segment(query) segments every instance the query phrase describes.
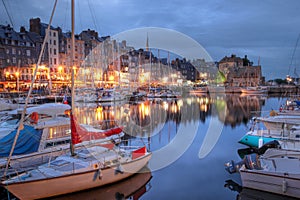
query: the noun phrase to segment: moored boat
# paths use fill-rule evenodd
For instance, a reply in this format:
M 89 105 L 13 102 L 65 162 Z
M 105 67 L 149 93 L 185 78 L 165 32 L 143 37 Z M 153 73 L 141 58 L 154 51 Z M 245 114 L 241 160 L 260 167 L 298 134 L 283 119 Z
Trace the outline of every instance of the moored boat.
M 299 116 L 295 115 L 274 115 L 276 116 L 261 117 L 257 117 L 256 120 L 258 122 L 262 122 L 266 128 L 266 129 L 271 130 L 279 130 L 284 129 L 288 130 L 292 128 L 292 127 L 296 125 L 300 125 L 300 114 Z
M 142 169 L 136 174 L 119 182 L 105 186 L 92 189 L 84 191 L 68 194 L 51 198 L 54 200 L 59 200 L 80 199 L 97 199 L 101 196 L 101 199 L 137 199 L 135 200 L 140 199 L 140 197 L 150 190 L 149 183 L 152 177 L 151 173 L 147 167 L 146 167 Z
M 239 171 L 240 173 L 243 187 L 255 189 L 274 193 L 282 195 L 294 197 L 298 198 L 300 195 L 300 163 L 299 159 L 294 159 L 290 157 L 278 158 L 267 158 L 266 159 L 262 158 L 259 159 L 260 164 L 259 168 L 247 168 L 244 164 Z
M 259 86 L 257 87 L 249 87 L 241 88 L 241 91 L 242 93 L 251 95 L 254 94 L 254 95 L 261 94 L 267 94 L 268 92 L 269 91 L 265 88 Z
M 107 102 L 111 102 L 122 101 L 126 99 L 125 95 L 122 95 L 122 94 L 118 92 L 113 89 L 104 89 L 98 96 L 97 100 L 95 101 L 99 103 Z
M 70 109 L 70 106 L 65 104 L 49 104 L 43 106 L 40 110 L 40 118 L 36 122 L 32 124 L 28 121 L 28 123 L 25 121 L 23 129 L 19 133 L 17 142 L 9 162 L 9 168 L 5 169 L 7 164 L 7 157 L 9 156 L 14 139 L 17 133 L 17 129 L 16 129 L 0 140 L 1 149 L 0 154 L 0 175 L 3 176 L 6 170 L 6 175 L 14 174 L 14 173 L 26 170 L 40 164 L 47 162 L 55 157 L 69 152 L 71 136 L 70 120 L 69 116 L 65 115 L 64 112 Z M 80 135 L 82 143 L 75 145 L 79 148 L 89 145 L 94 145 L 95 142 L 109 143 L 113 142 L 118 143 L 124 135 L 121 127 L 107 127 L 103 129 L 96 128 L 90 125 L 84 125 L 80 127 L 81 135 Z M 55 107 L 48 112 L 46 108 L 50 108 Z M 57 111 L 54 111 L 56 107 Z
M 230 172 L 230 173 L 239 172 L 241 176 L 242 184 L 243 188 L 249 188 L 278 194 L 286 196 L 299 198 L 300 194 L 300 166 L 299 153 L 294 153 L 294 151 L 286 151 L 280 152 L 281 150 L 273 152 L 268 152 L 269 148 L 266 153 L 260 156 L 254 153 L 246 156 L 243 160 L 237 163 L 232 162 L 227 164 L 226 170 Z
M 275 140 L 278 141 L 282 149 L 287 149 L 296 150 L 300 149 L 300 131 L 298 130 L 292 130 L 288 132 L 275 131 L 271 130 L 253 130 L 255 131 L 250 131 L 243 136 L 239 141 L 239 143 L 244 144 L 248 146 L 257 148 L 267 143 Z
M 19 198 L 22 199 L 33 199 L 49 197 L 83 190 L 101 186 L 119 181 L 128 177 L 136 173 L 145 166 L 146 166 L 151 157 L 151 153 L 147 152 L 146 147 L 133 150 L 112 148 L 106 148 L 100 144 L 89 147 L 78 149 L 74 155 L 67 153 L 60 156 L 48 163 L 41 165 L 36 169 L 28 171 L 1 182 L 2 186 Z M 81 142 L 80 137 L 78 137 L 77 129 L 75 123 L 72 126 L 72 134 L 75 134 L 72 140 L 73 145 Z

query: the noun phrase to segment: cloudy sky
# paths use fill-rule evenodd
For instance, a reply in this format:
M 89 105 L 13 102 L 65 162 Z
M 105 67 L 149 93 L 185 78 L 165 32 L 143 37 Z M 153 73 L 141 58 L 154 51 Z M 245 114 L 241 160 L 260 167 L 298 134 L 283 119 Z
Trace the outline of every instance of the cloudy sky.
M 196 41 L 204 47 L 214 61 L 218 61 L 224 57 L 234 54 L 243 58 L 245 54 L 256 65 L 260 61 L 263 70 L 263 74 L 267 80 L 277 78 L 285 78 L 286 74 L 294 75 L 295 68 L 300 75 L 300 40 L 297 46 L 297 40 L 300 33 L 300 0 L 253 0 L 249 1 L 243 0 L 194 0 L 184 1 L 174 0 L 170 1 L 152 0 L 86 0 L 87 1 L 76 1 L 76 26 L 75 30 L 77 34 L 83 30 L 88 28 L 97 30 L 101 36 L 110 35 L 115 35 L 121 32 L 133 29 L 145 27 L 157 27 L 171 29 L 186 35 Z M 30 18 L 40 17 L 43 22 L 48 23 L 55 0 L 3 0 L 11 17 L 14 28 L 18 31 L 20 26 L 24 26 L 28 29 Z M 57 6 L 52 24 L 54 26 L 60 26 L 63 30 L 67 31 L 71 29 L 70 16 L 70 0 L 59 0 Z M 0 12 L 0 24 L 6 24 L 11 23 L 2 2 L 1 1 Z M 151 47 L 151 37 L 149 42 Z

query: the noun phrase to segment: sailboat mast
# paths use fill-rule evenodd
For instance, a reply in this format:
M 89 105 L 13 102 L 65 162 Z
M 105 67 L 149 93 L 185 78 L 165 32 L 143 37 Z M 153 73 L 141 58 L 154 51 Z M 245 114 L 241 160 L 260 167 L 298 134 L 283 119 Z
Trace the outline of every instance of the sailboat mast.
M 74 0 L 71 0 L 71 23 L 72 27 L 71 32 L 71 115 L 73 115 L 74 103 L 74 48 L 75 44 L 74 29 L 75 25 L 74 21 L 75 16 L 74 18 L 75 5 Z M 74 145 L 72 144 L 72 140 L 71 138 L 70 147 L 71 155 L 74 156 L 75 154 L 74 149 Z M 72 127 L 71 130 L 72 132 Z M 72 138 L 72 133 L 71 136 Z
M 19 124 L 14 140 L 12 146 L 6 165 L 3 178 L 4 177 L 6 177 L 6 174 L 10 164 L 11 158 L 15 148 L 20 132 L 23 128 L 24 125 L 23 124 L 25 117 L 26 110 L 28 105 L 29 99 L 32 92 L 34 83 L 35 83 L 37 71 L 38 71 L 38 68 L 41 62 L 42 57 L 46 44 L 47 39 L 48 41 L 48 37 L 50 30 L 50 26 L 52 22 L 57 3 L 57 0 L 56 0 L 53 7 L 49 23 L 47 29 L 46 33 L 41 49 L 36 65 L 31 83 L 30 88 L 29 90 L 26 98 L 24 107 Z

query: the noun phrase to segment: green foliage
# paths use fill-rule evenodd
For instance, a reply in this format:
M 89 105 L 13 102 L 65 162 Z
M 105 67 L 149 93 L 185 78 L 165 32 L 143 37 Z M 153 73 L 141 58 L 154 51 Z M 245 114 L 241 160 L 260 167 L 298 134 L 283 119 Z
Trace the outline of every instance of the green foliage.
M 274 79 L 274 83 L 275 82 L 280 85 L 283 84 L 288 84 L 287 80 L 286 79 L 282 79 L 276 78 L 278 79 Z
M 218 71 L 215 81 L 216 84 L 218 84 L 226 82 L 226 78 L 224 74 L 220 71 Z

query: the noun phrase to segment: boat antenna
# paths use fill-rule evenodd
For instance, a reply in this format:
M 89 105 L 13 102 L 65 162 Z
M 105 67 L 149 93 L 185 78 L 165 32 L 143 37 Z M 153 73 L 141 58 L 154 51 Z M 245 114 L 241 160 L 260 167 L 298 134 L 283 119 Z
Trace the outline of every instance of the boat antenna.
M 71 22 L 72 26 L 71 35 L 71 70 L 71 115 L 73 115 L 74 103 L 74 68 L 74 48 L 75 44 L 74 29 L 75 25 L 74 21 L 75 16 L 74 18 L 75 5 L 74 0 L 72 0 L 71 7 Z M 71 156 L 75 156 L 76 155 L 75 153 L 74 146 L 72 142 L 72 138 L 71 139 L 70 146 Z M 72 136 L 73 138 L 72 134 L 71 132 L 71 138 Z M 71 121 L 73 118 L 72 116 Z M 71 130 L 72 132 L 72 129 Z
M 289 66 L 288 75 L 290 74 L 290 71 L 293 60 L 297 47 L 300 37 L 300 32 L 299 35 L 298 35 L 296 43 L 292 54 L 291 61 Z
M 19 136 L 20 132 L 23 128 L 23 123 L 25 116 L 26 110 L 33 87 L 34 84 L 36 79 L 36 75 L 38 70 L 38 66 L 40 65 L 42 56 L 45 48 L 46 42 L 47 42 L 50 29 L 50 28 L 54 14 L 56 8 L 57 0 L 55 0 L 54 6 L 52 12 L 49 23 L 47 29 L 46 33 L 42 46 L 38 59 L 38 61 L 36 64 L 33 77 L 31 83 L 30 88 L 27 95 L 25 102 L 24 108 L 22 113 L 20 122 L 14 139 L 10 153 L 7 161 L 6 166 L 3 177 L 6 177 L 6 175 L 9 165 L 10 165 L 11 157 L 14 151 L 15 145 L 16 147 L 17 140 Z
M 12 27 L 14 27 L 13 21 L 12 18 L 9 13 L 6 5 L 4 1 L 5 0 L 2 0 L 2 2 L 4 6 L 6 12 L 9 18 L 10 24 L 11 22 Z

